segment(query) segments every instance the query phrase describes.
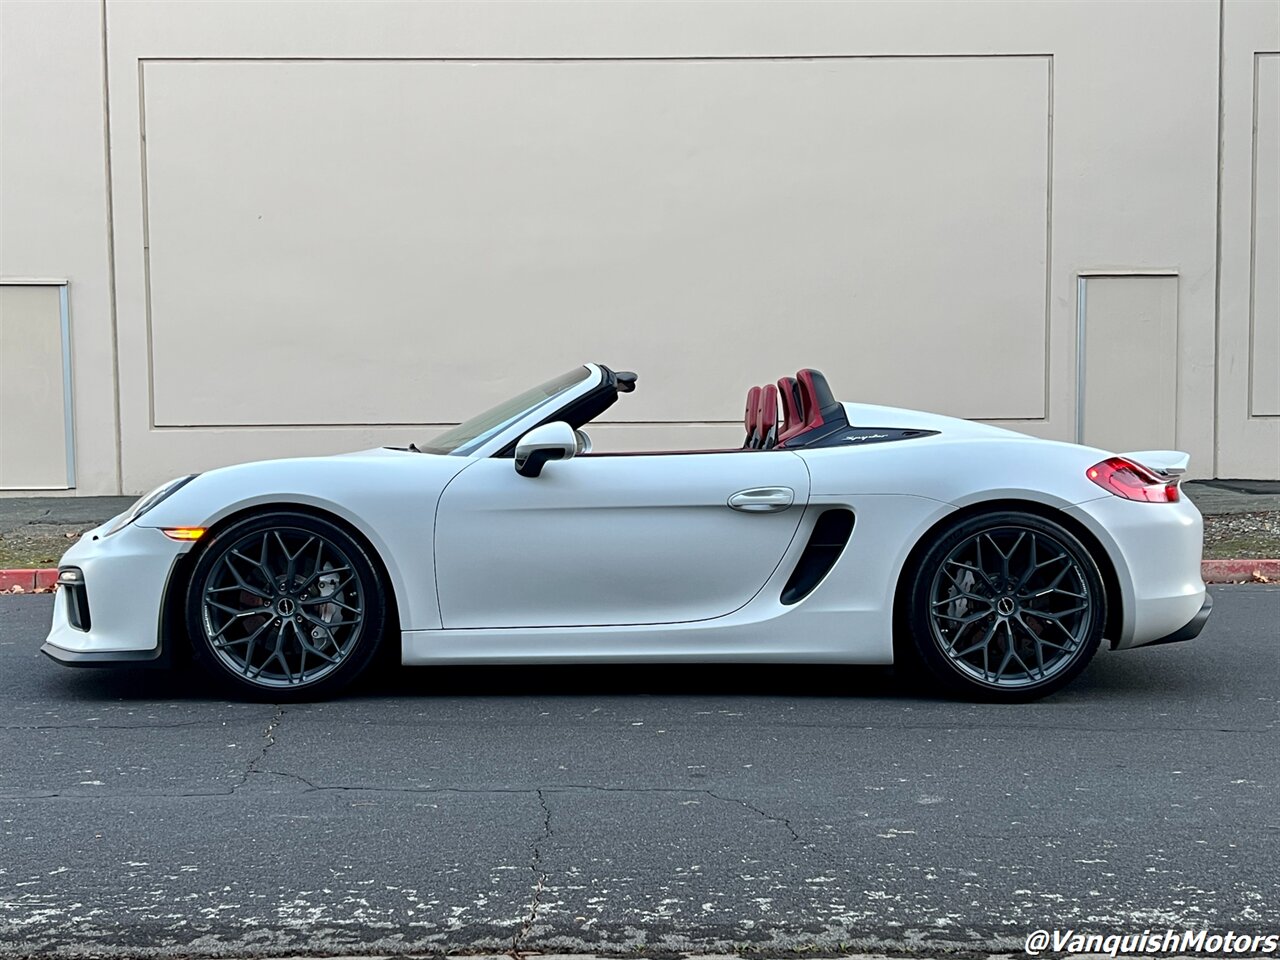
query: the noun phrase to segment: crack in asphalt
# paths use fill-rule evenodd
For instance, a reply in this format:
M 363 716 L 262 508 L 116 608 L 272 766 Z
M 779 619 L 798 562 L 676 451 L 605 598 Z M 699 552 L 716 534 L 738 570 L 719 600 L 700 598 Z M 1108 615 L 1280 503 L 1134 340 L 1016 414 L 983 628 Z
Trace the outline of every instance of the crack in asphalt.
M 772 815 L 743 799 L 726 797 L 721 796 L 707 789 L 706 794 L 722 802 L 740 805 L 746 809 L 755 813 L 769 821 L 782 824 L 788 830 L 791 835 L 793 842 L 800 842 L 801 838 L 792 825 L 791 821 L 787 818 Z
M 229 790 L 131 795 L 113 794 L 66 794 L 59 792 L 17 795 L 0 795 L 0 801 L 59 799 L 125 799 L 150 798 L 190 799 L 231 796 L 243 788 L 254 775 L 276 776 L 303 784 L 305 792 L 359 792 L 401 794 L 535 794 L 543 811 L 543 836 L 533 843 L 531 868 L 537 877 L 530 912 L 524 923 L 513 939 L 512 955 L 519 957 L 519 948 L 536 919 L 547 875 L 541 868 L 541 844 L 551 837 L 551 817 L 546 795 L 550 793 L 575 791 L 704 795 L 721 802 L 740 806 L 768 821 L 782 825 L 790 834 L 794 843 L 802 841 L 789 818 L 773 815 L 744 799 L 723 796 L 705 788 L 611 787 L 587 784 L 564 784 L 557 787 L 535 788 L 376 787 L 372 786 L 319 784 L 297 773 L 259 768 L 276 742 L 276 732 L 286 711 L 283 705 L 277 704 L 262 733 L 263 742 L 260 752 L 249 761 L 237 782 Z M 97 729 L 127 729 L 170 726 L 193 726 L 203 721 L 183 721 L 172 724 L 119 726 L 102 725 Z M 48 729 L 69 729 L 74 727 L 58 726 Z
M 32 725 L 0 725 L 0 731 L 85 730 L 155 730 L 181 728 L 199 726 L 226 726 L 227 720 L 201 720 L 132 724 L 54 724 Z
M 272 715 L 266 725 L 262 735 L 263 744 L 259 753 L 251 759 L 237 783 L 233 785 L 228 793 L 233 793 L 245 785 L 251 777 L 259 772 L 258 765 L 264 761 L 271 748 L 275 743 L 275 732 L 285 713 L 284 705 L 276 704 Z
M 1018 721 L 1019 729 L 1070 733 L 1111 734 L 1131 735 L 1144 733 L 1162 735 L 1173 733 L 1270 734 L 1276 721 L 1271 721 L 1264 727 L 1167 726 L 1105 726 L 1091 727 L 1087 725 L 1025 723 Z M 1003 728 L 1002 724 L 989 722 L 984 723 L 960 724 L 951 721 L 936 723 L 819 723 L 798 722 L 777 724 L 784 729 L 807 729 L 836 731 L 893 732 L 902 730 L 923 731 L 939 733 L 1000 732 Z
M 521 951 L 521 944 L 526 940 L 537 917 L 548 876 L 547 871 L 542 868 L 542 845 L 552 837 L 551 814 L 543 789 L 536 789 L 536 795 L 543 814 L 542 825 L 542 836 L 532 843 L 530 866 L 535 875 L 535 883 L 529 912 L 522 925 L 513 937 L 511 955 L 519 960 L 522 956 Z
M 614 787 L 586 784 L 563 784 L 553 787 L 527 788 L 518 787 L 472 788 L 442 787 L 382 787 L 351 785 L 326 785 L 318 784 L 298 774 L 265 769 L 262 773 L 294 780 L 306 785 L 306 792 L 360 792 L 402 794 L 435 794 L 452 793 L 461 795 L 488 794 L 498 795 L 505 794 L 517 795 L 536 794 L 543 808 L 547 810 L 546 795 L 576 791 L 638 794 L 647 793 L 686 795 L 704 795 L 723 803 L 740 806 L 770 822 L 781 824 L 791 835 L 793 842 L 803 842 L 790 819 L 772 814 L 741 798 L 724 796 L 705 788 L 653 787 Z M 550 815 L 547 811 L 546 837 L 550 836 Z
M 0 801 L 41 800 L 59 799 L 100 801 L 106 799 L 132 800 L 137 799 L 189 799 L 223 797 L 231 796 L 244 787 L 252 776 L 262 773 L 268 773 L 283 776 L 295 776 L 271 771 L 264 771 L 257 769 L 276 742 L 275 733 L 285 713 L 285 706 L 277 704 L 262 733 L 263 743 L 259 753 L 251 759 L 238 779 L 230 788 L 225 790 L 187 791 L 172 793 L 119 794 L 113 793 L 64 793 L 60 791 L 23 794 L 12 794 L 0 795 Z M 170 726 L 189 726 L 193 723 L 181 722 Z M 105 726 L 96 729 L 121 729 Z M 122 729 L 133 729 L 136 727 L 126 727 Z M 294 777 L 305 782 L 304 778 Z
M 535 843 L 533 851 L 535 872 L 541 859 L 540 844 L 551 836 L 550 816 L 547 795 L 556 793 L 587 792 L 635 794 L 665 794 L 709 797 L 719 802 L 739 806 L 770 822 L 779 824 L 788 831 L 793 842 L 804 842 L 789 818 L 772 814 L 741 798 L 725 796 L 704 788 L 654 787 L 614 787 L 586 784 L 563 784 L 553 787 L 501 787 L 479 788 L 443 787 L 394 787 L 334 784 L 319 784 L 297 773 L 257 768 L 274 742 L 274 732 L 284 711 L 279 708 L 264 732 L 267 742 L 258 756 L 251 761 L 241 779 L 230 790 L 143 794 L 64 793 L 56 792 L 34 794 L 0 795 L 0 801 L 63 799 L 72 800 L 200 799 L 231 796 L 244 786 L 252 775 L 280 777 L 303 785 L 302 793 L 347 792 L 398 795 L 536 795 L 544 812 L 544 835 Z M 532 913 L 513 945 L 513 952 L 535 918 L 542 890 L 543 874 L 536 887 Z

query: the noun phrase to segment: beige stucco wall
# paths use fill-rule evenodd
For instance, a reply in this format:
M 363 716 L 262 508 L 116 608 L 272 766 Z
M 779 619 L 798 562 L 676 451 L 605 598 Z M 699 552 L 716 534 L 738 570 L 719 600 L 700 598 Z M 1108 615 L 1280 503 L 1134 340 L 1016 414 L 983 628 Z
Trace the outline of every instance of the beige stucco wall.
M 1198 475 L 1280 477 L 1275 171 L 1280 35 L 1275 3 L 1180 3 L 361 3 L 3 4 L 3 225 L 0 276 L 57 276 L 71 281 L 79 493 L 135 491 L 179 473 L 240 460 L 407 441 L 585 359 L 640 371 L 640 385 L 592 435 L 605 449 L 734 443 L 744 388 L 809 364 L 824 369 L 842 398 L 925 407 L 1063 439 L 1190 450 Z M 1219 34 L 1222 52 L 1221 274 L 1219 267 Z

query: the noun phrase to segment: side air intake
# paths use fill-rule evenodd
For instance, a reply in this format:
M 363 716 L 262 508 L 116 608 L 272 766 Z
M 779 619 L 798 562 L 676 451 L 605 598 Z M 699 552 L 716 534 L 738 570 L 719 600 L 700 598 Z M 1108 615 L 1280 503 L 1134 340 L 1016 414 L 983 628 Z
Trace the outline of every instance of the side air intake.
M 844 507 L 825 510 L 819 517 L 796 567 L 782 591 L 781 601 L 785 606 L 794 604 L 809 594 L 833 567 L 849 541 L 854 525 L 854 514 Z

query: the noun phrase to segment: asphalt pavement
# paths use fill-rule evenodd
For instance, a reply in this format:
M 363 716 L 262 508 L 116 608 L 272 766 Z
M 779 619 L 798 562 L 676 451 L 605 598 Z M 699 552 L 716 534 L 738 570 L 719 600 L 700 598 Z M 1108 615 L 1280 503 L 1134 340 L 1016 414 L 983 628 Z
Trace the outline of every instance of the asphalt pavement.
M 434 951 L 719 951 L 1017 949 L 1031 929 L 1065 927 L 1107 934 L 1206 927 L 1212 932 L 1280 932 L 1280 587 L 1215 587 L 1216 613 L 1195 642 L 1102 655 L 1070 689 L 1042 703 L 1003 707 L 926 699 L 885 670 L 799 667 L 467 668 L 392 670 L 341 701 L 285 707 L 224 702 L 186 676 L 132 669 L 69 670 L 37 654 L 50 613 L 48 596 L 0 597 L 0 956 L 197 956 Z

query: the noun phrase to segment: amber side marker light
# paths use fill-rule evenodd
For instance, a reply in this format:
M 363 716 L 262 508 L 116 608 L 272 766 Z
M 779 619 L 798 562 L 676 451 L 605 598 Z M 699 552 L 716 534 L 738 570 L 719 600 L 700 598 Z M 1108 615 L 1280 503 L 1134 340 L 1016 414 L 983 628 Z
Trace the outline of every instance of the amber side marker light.
M 198 527 L 179 527 L 177 528 L 162 528 L 162 532 L 167 536 L 172 539 L 180 541 L 195 541 L 200 539 L 206 532 L 206 528 Z

